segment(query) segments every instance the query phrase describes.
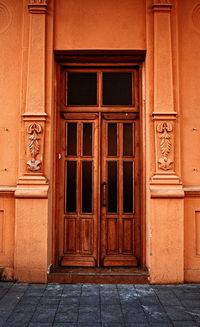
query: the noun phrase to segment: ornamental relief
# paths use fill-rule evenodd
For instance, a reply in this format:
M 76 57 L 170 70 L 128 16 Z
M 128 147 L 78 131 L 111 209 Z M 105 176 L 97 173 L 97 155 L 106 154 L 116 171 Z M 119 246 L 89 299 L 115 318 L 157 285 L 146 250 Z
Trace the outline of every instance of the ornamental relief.
M 41 132 L 42 134 L 42 126 L 38 123 L 34 122 L 27 126 L 27 132 L 30 136 L 27 138 L 30 140 L 29 143 L 29 150 L 31 158 L 31 159 L 27 161 L 27 169 L 34 172 L 40 170 L 41 168 L 41 160 L 38 160 L 37 157 L 40 153 L 41 143 L 41 139 L 39 135 Z
M 171 123 L 165 121 L 158 124 L 157 123 L 156 131 L 161 134 L 159 137 L 159 142 L 160 152 L 162 156 L 158 160 L 158 168 L 166 171 L 169 170 L 173 168 L 173 160 L 170 159 L 169 156 L 171 152 L 172 148 L 172 136 L 170 132 L 174 131 L 173 130 L 173 127 Z

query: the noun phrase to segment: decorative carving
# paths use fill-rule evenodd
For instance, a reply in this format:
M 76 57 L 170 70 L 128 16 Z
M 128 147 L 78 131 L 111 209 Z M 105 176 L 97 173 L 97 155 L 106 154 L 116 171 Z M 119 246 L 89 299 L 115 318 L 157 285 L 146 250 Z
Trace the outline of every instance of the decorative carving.
M 200 3 L 198 4 L 194 7 L 194 8 L 192 12 L 192 21 L 195 28 L 199 31 L 200 31 Z
M 40 170 L 41 166 L 41 161 L 36 159 L 37 156 L 40 152 L 40 137 L 37 135 L 40 134 L 42 131 L 42 127 L 39 123 L 33 122 L 35 123 L 30 124 L 27 129 L 27 133 L 31 135 L 29 137 L 30 141 L 29 148 L 30 150 L 31 158 L 32 159 L 27 162 L 28 169 L 32 171 L 36 171 Z
M 1 33 L 5 32 L 10 25 L 12 21 L 12 12 L 10 7 L 9 7 L 4 3 L 0 2 L 0 33 Z
M 168 156 L 171 150 L 172 145 L 170 132 L 173 130 L 172 124 L 169 122 L 165 122 L 167 121 L 160 123 L 157 126 L 157 132 L 162 134 L 159 136 L 160 140 L 160 149 L 163 156 L 163 157 L 158 160 L 158 167 L 163 170 L 168 170 L 172 169 L 172 166 L 173 162 Z

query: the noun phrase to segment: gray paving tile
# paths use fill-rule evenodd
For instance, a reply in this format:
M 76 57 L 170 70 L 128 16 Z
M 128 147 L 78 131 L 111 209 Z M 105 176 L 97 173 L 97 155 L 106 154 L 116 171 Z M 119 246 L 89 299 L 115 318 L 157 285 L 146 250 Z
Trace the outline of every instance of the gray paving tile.
M 61 298 L 59 297 L 49 297 L 43 296 L 45 297 L 41 297 L 40 300 L 40 304 L 53 304 L 57 305 L 56 304 L 58 305 L 60 302 Z
M 117 296 L 109 295 L 111 296 L 107 295 L 104 295 L 100 297 L 101 304 L 120 304 L 120 298 Z
M 75 303 L 71 304 L 59 304 L 58 309 L 57 307 L 57 312 L 78 312 L 79 305 L 78 303 Z
M 200 308 L 200 300 L 187 299 L 185 300 L 186 299 L 181 299 L 181 303 L 184 307 L 189 308 Z
M 126 305 L 124 304 L 131 305 L 135 305 L 139 303 L 140 303 L 139 298 L 131 295 L 129 294 L 125 295 L 122 297 L 121 295 L 120 298 L 119 296 L 121 304 L 123 304 Z
M 99 305 L 100 301 L 99 300 L 99 296 L 81 296 L 80 299 L 80 306 L 86 306 L 84 305 L 89 306 L 87 305 L 95 306 Z
M 91 323 L 87 322 L 85 323 L 81 322 L 77 324 L 77 327 L 102 327 L 102 324 L 101 323 L 97 323 L 93 322 Z
M 121 306 L 123 314 L 125 314 L 129 312 L 134 313 L 143 313 L 144 311 L 142 307 L 138 302 L 137 304 L 133 305 L 128 305 L 130 304 L 126 305 L 122 304 Z
M 28 327 L 51 327 L 52 325 L 52 323 L 48 323 L 36 322 L 31 322 Z
M 80 296 L 81 294 L 82 286 L 78 284 L 79 285 L 64 285 L 63 289 L 62 296 Z
M 102 323 L 102 327 L 124 327 L 124 323 L 108 323 L 104 322 L 106 323 Z
M 63 293 L 68 292 L 79 291 L 80 293 L 82 289 L 82 285 L 80 284 L 65 284 L 63 288 Z
M 18 303 L 22 297 L 23 294 L 22 293 L 18 294 L 20 293 L 15 293 L 11 294 L 7 293 L 0 301 L 0 305 L 9 305 Z
M 161 305 L 153 305 L 149 306 L 143 306 L 143 308 L 149 323 L 153 324 L 158 323 L 166 323 L 166 322 L 170 323 L 170 320 L 168 316 Z
M 174 327 L 174 325 L 170 322 L 165 323 L 167 322 L 163 322 L 151 323 L 151 321 L 149 325 L 152 327 Z
M 120 305 L 101 305 L 101 318 L 102 322 L 113 322 L 122 323 L 123 321 L 123 317 Z
M 55 319 L 54 322 L 57 323 L 72 322 L 76 323 L 77 321 L 78 316 L 78 312 L 60 312 L 55 315 Z
M 165 309 L 169 317 L 172 321 L 189 321 L 193 320 L 192 314 L 188 313 L 186 309 L 184 307 L 180 306 L 165 306 Z
M 181 305 L 181 301 L 177 298 L 171 290 L 167 289 L 168 290 L 156 290 L 156 293 L 160 302 L 164 305 L 174 305 L 178 306 Z
M 142 305 L 155 305 L 160 303 L 158 298 L 155 296 L 141 296 L 139 299 Z
M 138 298 L 139 296 L 138 292 L 134 289 L 128 289 L 120 288 L 119 290 L 118 288 L 118 293 L 121 298 L 129 296 L 129 297 L 133 297 Z
M 6 323 L 6 327 L 7 325 L 7 324 L 22 323 L 26 324 L 26 323 L 30 322 L 31 319 L 33 314 L 31 313 L 33 312 L 22 312 L 18 313 L 19 312 L 15 313 L 11 313 L 11 314 L 7 320 Z
M 80 307 L 79 312 L 78 319 L 78 323 L 89 323 L 87 322 L 94 323 L 100 323 L 100 308 L 98 307 L 94 307 L 89 306 L 85 307 Z
M 0 326 L 3 326 L 6 321 L 8 318 L 10 314 L 11 313 L 7 313 L 7 315 L 5 314 L 0 314 Z
M 25 321 L 17 322 L 13 321 L 11 322 L 7 322 L 2 326 L 5 327 L 3 326 L 8 327 L 28 327 L 29 326 L 29 322 L 23 322 Z
M 29 285 L 26 283 L 15 283 L 17 284 L 13 284 L 10 288 L 9 291 L 14 292 L 25 292 L 28 288 Z
M 80 301 L 80 297 L 65 297 L 63 298 L 62 296 L 60 303 L 63 304 L 72 304 L 77 303 L 78 305 Z
M 13 312 L 18 313 L 16 312 L 21 313 L 19 312 L 29 313 L 27 312 L 33 313 L 36 309 L 36 305 L 24 304 L 17 304 L 14 308 Z
M 137 285 L 135 286 L 136 292 L 137 292 L 139 296 L 145 296 L 143 297 L 150 296 L 155 296 L 155 292 L 153 288 L 148 285 Z
M 38 304 L 41 298 L 42 297 L 36 296 L 33 297 L 29 296 L 24 296 L 21 298 L 19 303 L 28 304 Z
M 32 322 L 36 321 L 39 322 L 52 323 L 54 320 L 55 315 L 56 311 L 56 309 L 48 309 L 50 310 L 45 309 L 37 308 L 33 316 L 32 321 Z
M 85 284 L 87 285 L 83 285 L 82 288 L 82 296 L 98 296 L 100 292 L 100 288 L 99 285 Z
M 125 322 L 134 323 L 148 323 L 146 316 L 143 312 L 137 313 L 128 312 L 123 315 L 124 316 L 124 320 Z
M 32 296 L 30 297 L 36 296 L 36 297 L 38 296 L 42 296 L 44 294 L 45 290 L 43 289 L 30 289 L 28 288 L 25 293 L 24 295 L 27 296 Z
M 108 284 L 102 285 L 82 284 L 41 284 L 13 283 L 5 284 L 0 282 L 0 327 L 18 326 L 23 327 L 51 326 L 86 327 L 144 327 L 148 326 L 157 327 L 195 327 L 200 326 L 200 284 L 172 285 L 126 285 L 122 284 L 118 285 Z
M 28 288 L 31 289 L 46 289 L 47 288 L 47 284 L 39 284 L 36 283 L 32 284 L 28 284 Z
M 198 327 L 200 326 L 197 322 L 191 321 L 173 321 L 173 326 L 176 327 Z

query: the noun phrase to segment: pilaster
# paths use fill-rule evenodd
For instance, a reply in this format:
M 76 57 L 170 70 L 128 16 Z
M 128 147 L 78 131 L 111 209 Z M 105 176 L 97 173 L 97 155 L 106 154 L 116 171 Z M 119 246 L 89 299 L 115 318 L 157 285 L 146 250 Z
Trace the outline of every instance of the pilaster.
M 150 244 L 149 263 L 151 283 L 182 283 L 184 278 L 183 269 L 183 225 L 184 219 L 183 201 L 184 193 L 178 170 L 180 157 L 178 126 L 179 122 L 178 117 L 177 106 L 175 109 L 174 92 L 174 82 L 172 42 L 172 37 L 173 33 L 171 20 L 172 10 L 175 10 L 174 5 L 168 0 L 153 0 L 152 9 L 154 29 L 154 66 L 153 70 L 154 80 L 153 110 L 152 117 L 154 132 L 154 164 L 155 170 L 150 182 L 150 194 L 151 198 L 150 209 L 150 234 L 149 232 Z
M 15 237 L 14 270 L 14 278 L 19 281 L 42 282 L 46 282 L 48 248 L 48 193 L 49 185 L 44 173 L 45 147 L 45 133 L 47 117 L 46 110 L 46 83 L 45 79 L 46 73 L 45 69 L 46 65 L 46 16 L 48 7 L 47 0 L 29 0 L 24 2 L 26 11 L 24 14 L 28 19 L 28 24 L 23 27 L 28 29 L 28 43 L 23 46 L 28 47 L 27 54 L 27 62 L 25 60 L 26 82 L 23 86 L 25 95 L 25 102 L 21 116 L 21 138 L 20 161 L 20 172 L 15 193 L 16 202 Z
M 18 188 L 22 185 L 28 185 L 33 187 L 37 184 L 38 185 L 47 184 L 47 181 L 44 175 L 44 167 L 43 163 L 44 159 L 44 149 L 45 127 L 47 117 L 45 105 L 45 69 L 46 61 L 45 63 L 46 49 L 46 24 L 47 2 L 46 0 L 30 0 L 26 7 L 29 17 L 29 24 L 28 28 L 29 30 L 28 51 L 27 72 L 26 95 L 25 112 L 22 113 L 22 126 L 21 130 L 22 134 L 22 151 L 20 163 L 20 169 L 21 175 L 18 180 L 18 187 L 15 193 L 18 197 Z

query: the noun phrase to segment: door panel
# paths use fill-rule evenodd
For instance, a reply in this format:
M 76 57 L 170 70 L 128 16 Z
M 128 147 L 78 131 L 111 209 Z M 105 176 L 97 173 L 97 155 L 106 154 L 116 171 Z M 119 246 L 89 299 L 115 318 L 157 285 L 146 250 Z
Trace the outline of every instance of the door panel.
M 102 242 L 101 243 L 101 264 L 105 266 L 133 266 L 137 265 L 136 253 L 135 230 L 135 221 L 138 220 L 138 208 L 136 202 L 135 185 L 137 181 L 137 175 L 134 174 L 137 167 L 138 155 L 136 146 L 136 137 L 137 119 L 133 120 L 133 115 L 121 114 L 104 114 L 102 121 L 102 138 L 105 142 L 102 148 L 102 183 L 104 187 L 102 188 L 103 196 L 106 200 L 104 206 L 102 206 L 101 223 Z
M 61 210 L 62 219 L 60 229 L 60 264 L 74 266 L 96 266 L 97 262 L 97 230 L 98 208 L 98 175 L 97 171 L 98 155 L 98 115 L 93 114 L 91 115 L 88 114 L 86 120 L 84 115 L 77 114 L 67 115 L 62 121 L 62 133 L 61 137 L 62 141 L 61 180 L 61 188 L 60 192 Z
M 138 187 L 138 122 L 136 114 L 127 113 L 108 113 L 102 114 L 86 113 L 66 113 L 62 120 L 62 156 L 60 170 L 61 179 L 60 190 L 61 211 L 60 236 L 60 264 L 64 266 L 134 266 L 138 264 L 136 256 L 139 236 L 134 227 L 139 224 Z

